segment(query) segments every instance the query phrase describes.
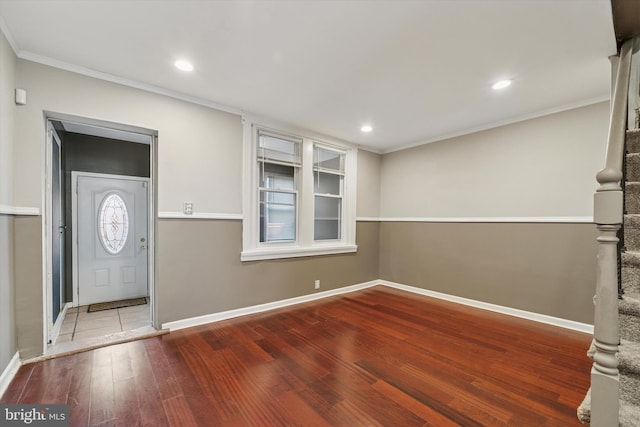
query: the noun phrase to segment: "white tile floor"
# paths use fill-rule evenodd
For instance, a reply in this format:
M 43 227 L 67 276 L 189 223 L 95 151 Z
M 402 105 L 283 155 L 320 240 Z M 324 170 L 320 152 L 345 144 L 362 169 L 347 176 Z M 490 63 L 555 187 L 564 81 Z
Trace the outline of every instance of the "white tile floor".
M 56 343 L 74 341 L 81 341 L 90 338 L 94 338 L 110 334 L 140 328 L 138 327 L 150 326 L 149 304 L 93 312 L 91 313 L 87 312 L 88 305 L 69 309 L 62 324 L 61 331 Z
M 125 339 L 157 332 L 151 325 L 150 304 L 136 306 L 99 311 L 91 313 L 87 312 L 88 306 L 82 306 L 68 309 L 62 323 L 59 335 L 54 345 L 50 345 L 45 355 L 59 354 L 83 348 L 107 344 Z

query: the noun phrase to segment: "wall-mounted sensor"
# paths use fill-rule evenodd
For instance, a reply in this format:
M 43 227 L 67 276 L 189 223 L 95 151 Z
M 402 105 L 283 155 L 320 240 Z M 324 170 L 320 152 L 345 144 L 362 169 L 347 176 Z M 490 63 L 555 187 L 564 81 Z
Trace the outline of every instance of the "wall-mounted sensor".
M 27 95 L 26 90 L 17 88 L 15 90 L 15 103 L 18 105 L 26 105 L 27 101 Z

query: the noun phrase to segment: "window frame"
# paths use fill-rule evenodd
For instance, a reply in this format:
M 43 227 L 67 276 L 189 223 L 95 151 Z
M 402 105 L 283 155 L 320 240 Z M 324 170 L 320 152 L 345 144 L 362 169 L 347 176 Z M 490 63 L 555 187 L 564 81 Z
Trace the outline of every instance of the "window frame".
M 240 261 L 249 261 L 323 255 L 356 252 L 356 192 L 357 170 L 357 147 L 307 132 L 299 131 L 281 125 L 265 124 L 266 120 L 259 120 L 243 117 L 243 243 Z M 258 150 L 259 143 L 258 139 L 260 132 L 285 139 L 301 140 L 301 165 L 296 172 L 295 186 L 297 191 L 296 204 L 296 240 L 287 242 L 278 241 L 270 242 L 260 242 L 260 192 Z M 342 180 L 341 235 L 339 240 L 314 240 L 314 201 L 315 197 L 314 180 L 313 150 L 315 146 L 344 154 L 344 174 Z

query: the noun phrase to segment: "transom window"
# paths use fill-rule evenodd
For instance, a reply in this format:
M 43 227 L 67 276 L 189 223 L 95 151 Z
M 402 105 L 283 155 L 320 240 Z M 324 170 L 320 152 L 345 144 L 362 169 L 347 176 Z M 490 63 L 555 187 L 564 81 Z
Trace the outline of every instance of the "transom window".
M 245 170 L 244 195 L 243 250 L 241 256 L 242 261 L 351 252 L 356 251 L 355 238 L 355 168 L 356 150 L 344 144 L 327 142 L 262 127 L 252 123 L 245 123 Z

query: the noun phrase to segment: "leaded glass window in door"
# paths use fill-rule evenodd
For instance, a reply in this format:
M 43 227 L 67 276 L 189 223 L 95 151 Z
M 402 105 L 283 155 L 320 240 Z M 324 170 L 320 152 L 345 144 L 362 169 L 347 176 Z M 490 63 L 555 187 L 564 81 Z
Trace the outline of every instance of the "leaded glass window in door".
M 127 208 L 123 199 L 117 194 L 111 193 L 104 197 L 98 215 L 98 230 L 101 242 L 106 251 L 114 255 L 120 253 L 126 244 L 129 230 L 129 218 Z

